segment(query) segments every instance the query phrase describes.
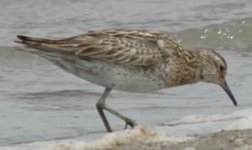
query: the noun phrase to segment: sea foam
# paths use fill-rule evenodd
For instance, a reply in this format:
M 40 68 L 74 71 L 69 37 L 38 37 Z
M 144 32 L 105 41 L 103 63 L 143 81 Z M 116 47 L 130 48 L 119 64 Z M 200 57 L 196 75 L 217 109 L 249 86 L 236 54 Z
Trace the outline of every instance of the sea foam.
M 69 142 L 57 143 L 51 144 L 44 150 L 113 150 L 123 145 L 127 145 L 139 142 L 140 143 L 152 143 L 159 142 L 163 141 L 176 143 L 180 142 L 184 142 L 189 140 L 193 140 L 193 138 L 187 137 L 170 137 L 165 135 L 167 134 L 157 132 L 154 130 L 148 127 L 139 126 L 134 129 L 130 130 L 118 131 L 119 132 L 110 133 L 106 135 L 101 139 L 96 141 L 90 142 L 91 143 L 85 141 Z

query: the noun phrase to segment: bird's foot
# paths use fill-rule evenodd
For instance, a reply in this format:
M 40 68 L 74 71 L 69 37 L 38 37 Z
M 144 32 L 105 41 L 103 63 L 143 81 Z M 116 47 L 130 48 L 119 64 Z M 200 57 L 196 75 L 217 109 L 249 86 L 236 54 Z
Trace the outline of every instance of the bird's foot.
M 125 125 L 124 129 L 127 129 L 129 125 L 131 128 L 134 128 L 137 124 L 135 121 L 128 118 L 127 118 L 123 121 L 125 121 Z

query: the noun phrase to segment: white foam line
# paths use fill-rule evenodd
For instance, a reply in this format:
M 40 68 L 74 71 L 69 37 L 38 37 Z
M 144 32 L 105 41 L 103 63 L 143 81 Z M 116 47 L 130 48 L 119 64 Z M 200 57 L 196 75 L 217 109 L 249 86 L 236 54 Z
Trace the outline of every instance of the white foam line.
M 234 122 L 229 125 L 228 125 L 222 129 L 226 130 L 230 130 L 243 129 L 251 129 L 252 127 L 252 116 L 247 116 L 249 117 L 243 118 Z
M 139 126 L 134 129 L 130 130 L 119 131 L 114 133 L 110 133 L 106 135 L 101 139 L 90 143 L 84 141 L 72 142 L 55 143 L 51 144 L 46 148 L 43 150 L 102 150 L 113 150 L 120 146 L 130 144 L 136 142 L 144 142 L 148 143 L 162 141 L 172 142 L 173 143 L 184 142 L 188 140 L 193 140 L 193 138 L 187 137 L 169 137 L 165 135 L 167 134 L 162 133 L 158 133 L 155 131 L 147 127 L 146 127 Z

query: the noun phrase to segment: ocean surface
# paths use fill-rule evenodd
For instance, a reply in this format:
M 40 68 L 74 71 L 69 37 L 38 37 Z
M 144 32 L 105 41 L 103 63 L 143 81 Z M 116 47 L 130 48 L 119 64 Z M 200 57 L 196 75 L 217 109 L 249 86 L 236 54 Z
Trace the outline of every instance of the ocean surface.
M 101 1 L 95 0 L 0 0 L 0 150 L 34 149 L 45 145 L 51 141 L 85 139 L 90 140 L 98 138 L 105 134 L 105 129 L 95 107 L 96 102 L 104 89 L 101 87 L 78 78 L 61 70 L 49 62 L 35 55 L 14 50 L 19 45 L 13 42 L 18 34 L 43 37 L 52 37 L 59 38 L 77 35 L 92 30 L 121 28 L 134 29 L 144 29 L 167 32 L 185 47 L 202 47 L 216 50 L 224 56 L 228 64 L 227 80 L 240 106 L 235 107 L 222 89 L 216 85 L 203 83 L 167 89 L 147 94 L 141 94 L 122 92 L 114 90 L 107 100 L 108 104 L 120 112 L 132 118 L 142 125 L 146 125 L 165 132 L 170 135 L 189 135 L 199 133 L 215 132 L 236 121 L 252 115 L 252 0 L 246 0 L 179 0 L 126 0 L 122 1 L 112 0 Z M 114 130 L 121 130 L 124 126 L 123 122 L 108 114 L 111 125 Z M 44 143 L 37 145 L 33 143 Z

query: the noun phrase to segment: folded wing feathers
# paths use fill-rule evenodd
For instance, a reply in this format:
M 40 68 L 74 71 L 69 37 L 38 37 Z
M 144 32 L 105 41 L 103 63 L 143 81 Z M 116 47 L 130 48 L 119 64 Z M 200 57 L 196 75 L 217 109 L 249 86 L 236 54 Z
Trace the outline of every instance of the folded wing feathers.
M 28 46 L 36 48 L 37 46 L 41 50 L 47 51 L 52 50 L 60 52 L 67 52 L 73 54 L 77 56 L 82 56 L 106 61 L 120 64 L 142 66 L 147 66 L 152 65 L 160 61 L 160 59 L 163 59 L 162 50 L 158 47 L 157 40 L 160 38 L 168 38 L 164 35 L 159 33 L 153 33 L 138 31 L 122 31 L 117 30 L 113 31 L 109 31 L 97 32 L 91 31 L 85 34 L 69 38 L 58 40 L 43 39 L 37 38 L 32 38 L 21 36 L 17 37 L 22 40 L 17 42 L 25 44 Z

